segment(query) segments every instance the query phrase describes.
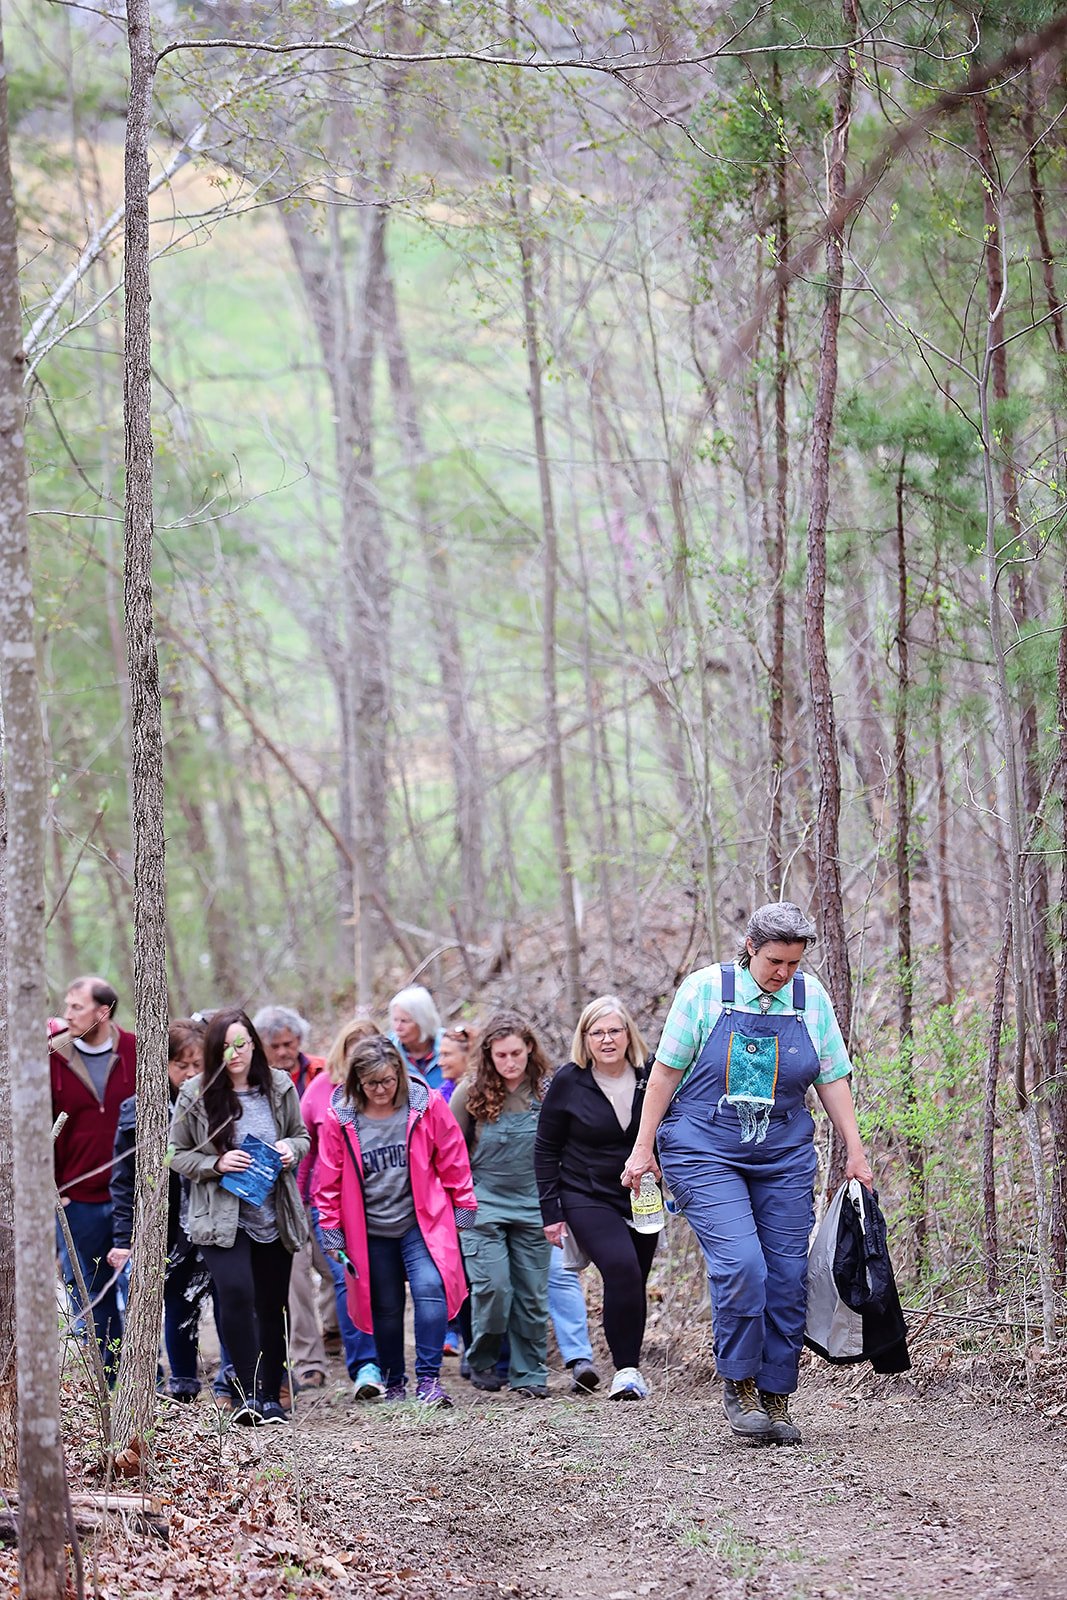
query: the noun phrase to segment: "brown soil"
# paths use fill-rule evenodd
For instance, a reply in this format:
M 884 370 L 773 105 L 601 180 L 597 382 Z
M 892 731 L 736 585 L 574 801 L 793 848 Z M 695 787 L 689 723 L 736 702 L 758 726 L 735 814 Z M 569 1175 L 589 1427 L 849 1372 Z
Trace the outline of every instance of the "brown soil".
M 357 1405 L 338 1362 L 325 1389 L 300 1394 L 292 1426 L 251 1431 L 230 1426 L 204 1395 L 195 1407 L 160 1407 L 153 1484 L 171 1529 L 168 1545 L 115 1514 L 102 1534 L 85 1542 L 86 1592 L 103 1600 L 496 1600 L 637 1600 L 860 1600 L 1067 1600 L 1067 1469 L 1063 1357 L 1037 1358 L 991 1344 L 978 1356 L 917 1329 L 912 1375 L 891 1379 L 806 1359 L 794 1413 L 805 1434 L 801 1447 L 753 1449 L 736 1444 L 726 1430 L 707 1352 L 708 1323 L 689 1321 L 685 1338 L 665 1336 L 661 1306 L 656 1306 L 643 1369 L 653 1389 L 646 1403 L 611 1403 L 603 1392 L 577 1399 L 557 1367 L 548 1401 L 474 1393 L 449 1359 L 443 1375 L 456 1403 L 453 1410 L 428 1412 L 416 1405 Z M 100 1487 L 98 1447 L 83 1394 L 68 1396 L 68 1456 L 75 1490 Z M 0 1594 L 18 1593 L 14 1550 L 0 1546 Z
M 473 1393 L 449 1362 L 444 1375 L 456 1401 L 454 1410 L 426 1413 L 413 1404 L 368 1407 L 351 1403 L 341 1381 L 304 1404 L 294 1428 L 258 1432 L 248 1448 L 262 1460 L 292 1471 L 311 1545 L 324 1557 L 331 1593 L 481 1600 L 508 1595 L 528 1600 L 689 1596 L 720 1600 L 1016 1600 L 1063 1600 L 1067 1595 L 1067 1476 L 1061 1420 L 1035 1403 L 1011 1410 L 978 1402 L 965 1385 L 940 1381 L 935 1393 L 928 1372 L 897 1380 L 807 1364 L 794 1411 L 805 1435 L 799 1448 L 754 1449 L 736 1445 L 723 1426 L 717 1384 L 683 1375 L 669 1383 L 664 1366 L 645 1365 L 653 1393 L 644 1405 L 570 1398 L 564 1375 L 556 1373 L 547 1402 Z

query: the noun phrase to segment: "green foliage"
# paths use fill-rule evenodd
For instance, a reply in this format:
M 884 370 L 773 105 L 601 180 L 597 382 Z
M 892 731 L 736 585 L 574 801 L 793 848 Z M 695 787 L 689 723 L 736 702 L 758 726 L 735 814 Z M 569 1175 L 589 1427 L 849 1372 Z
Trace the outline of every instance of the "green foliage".
M 933 1279 L 951 1278 L 956 1262 L 965 1255 L 980 1253 L 983 1235 L 982 1193 L 976 1180 L 983 1115 L 984 1078 L 988 1045 L 988 1018 L 983 1009 L 924 1005 L 920 988 L 913 1045 L 909 1053 L 890 1047 L 873 1048 L 864 1055 L 860 1079 L 858 1117 L 865 1143 L 879 1152 L 884 1171 L 879 1187 L 905 1231 L 918 1220 L 909 1211 L 905 1166 L 905 1148 L 915 1145 L 923 1150 L 926 1179 L 926 1216 L 938 1218 L 928 1272 Z M 998 1105 L 1003 1126 L 1010 1125 L 1014 1094 L 1002 1071 Z M 1003 1035 L 1003 1061 L 1010 1061 L 1013 1036 L 1009 1025 Z M 1007 1167 L 1012 1152 L 998 1140 L 997 1167 Z
M 775 168 L 780 158 L 792 163 L 804 150 L 819 141 L 829 121 L 829 107 L 820 93 L 791 78 L 791 92 L 782 100 L 758 85 L 749 85 L 732 100 L 711 96 L 697 108 L 694 120 L 695 137 L 703 153 L 690 184 L 689 229 L 707 272 L 725 228 L 740 216 L 749 219 L 754 212 L 766 212 L 776 183 Z M 769 231 L 772 221 L 763 217 L 761 225 Z

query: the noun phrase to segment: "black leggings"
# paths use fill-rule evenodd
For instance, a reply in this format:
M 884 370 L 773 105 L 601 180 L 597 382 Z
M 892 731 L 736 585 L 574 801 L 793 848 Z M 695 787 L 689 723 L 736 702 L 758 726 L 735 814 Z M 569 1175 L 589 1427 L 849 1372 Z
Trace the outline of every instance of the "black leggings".
M 286 1335 L 286 1313 L 292 1257 L 279 1240 L 266 1243 L 254 1241 L 240 1228 L 233 1247 L 199 1246 L 216 1288 L 222 1336 L 234 1368 L 237 1383 L 245 1396 L 277 1401 L 285 1363 Z
M 619 1212 L 605 1205 L 591 1204 L 570 1208 L 564 1203 L 565 1223 L 580 1248 L 596 1265 L 603 1280 L 603 1329 L 616 1369 L 639 1367 L 646 1320 L 646 1286 L 659 1235 L 638 1233 L 630 1227 Z

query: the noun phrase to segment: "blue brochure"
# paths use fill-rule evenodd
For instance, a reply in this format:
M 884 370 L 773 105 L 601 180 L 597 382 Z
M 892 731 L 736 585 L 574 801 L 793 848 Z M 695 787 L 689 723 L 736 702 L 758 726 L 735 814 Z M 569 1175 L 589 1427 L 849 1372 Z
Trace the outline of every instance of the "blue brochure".
M 244 1170 L 225 1174 L 220 1180 L 220 1186 L 235 1194 L 241 1199 L 254 1206 L 261 1206 L 272 1189 L 283 1166 L 282 1158 L 279 1152 L 253 1134 L 247 1134 L 238 1146 L 252 1157 L 252 1165 Z

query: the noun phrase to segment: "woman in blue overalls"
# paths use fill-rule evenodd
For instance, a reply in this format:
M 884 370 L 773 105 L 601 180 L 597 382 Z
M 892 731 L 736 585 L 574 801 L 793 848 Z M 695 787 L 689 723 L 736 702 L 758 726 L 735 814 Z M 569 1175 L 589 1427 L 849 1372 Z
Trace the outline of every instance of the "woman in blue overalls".
M 816 929 L 795 904 L 780 902 L 761 907 L 751 918 L 739 961 L 700 969 L 683 982 L 670 1009 L 648 1084 L 639 1134 L 622 1180 L 636 1190 L 645 1171 L 660 1172 L 654 1152 L 657 1137 L 663 1176 L 697 1236 L 706 1259 L 712 1307 L 716 1366 L 724 1384 L 724 1409 L 734 1435 L 749 1442 L 799 1443 L 801 1434 L 789 1414 L 788 1399 L 796 1391 L 806 1314 L 808 1241 L 813 1221 L 814 1124 L 804 1098 L 813 1085 L 846 1151 L 846 1176 L 872 1186 L 872 1174 L 859 1136 L 849 1082 L 851 1067 L 829 997 L 817 979 L 797 970 Z

